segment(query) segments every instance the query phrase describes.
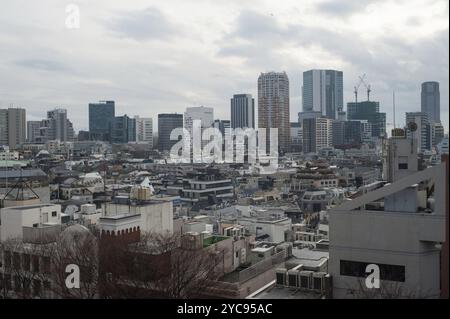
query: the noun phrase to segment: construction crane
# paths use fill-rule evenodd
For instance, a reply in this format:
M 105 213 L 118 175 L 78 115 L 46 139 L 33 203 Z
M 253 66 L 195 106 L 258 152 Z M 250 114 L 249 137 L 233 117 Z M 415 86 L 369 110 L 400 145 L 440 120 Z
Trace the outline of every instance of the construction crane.
M 366 75 L 365 73 L 362 77 L 360 76 L 359 75 L 359 80 L 358 84 L 354 87 L 355 101 L 355 103 L 358 103 L 358 92 L 361 85 L 362 83 L 363 85 L 364 79 L 366 76 Z
M 367 101 L 370 101 L 370 96 L 371 88 L 370 84 L 367 84 L 364 80 L 364 79 L 366 75 L 364 74 L 361 78 L 361 76 L 359 77 L 360 81 L 360 84 L 358 85 L 364 84 L 365 88 L 366 86 L 367 94 Z

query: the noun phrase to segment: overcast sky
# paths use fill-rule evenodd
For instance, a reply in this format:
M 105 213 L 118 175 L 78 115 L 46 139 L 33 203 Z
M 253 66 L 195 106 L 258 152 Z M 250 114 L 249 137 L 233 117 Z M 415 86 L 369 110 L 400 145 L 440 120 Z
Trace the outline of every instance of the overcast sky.
M 404 124 L 405 111 L 420 111 L 420 86 L 423 81 L 439 81 L 441 93 L 441 118 L 448 132 L 449 30 L 448 0 L 323 0 L 158 0 L 83 0 L 73 1 L 51 0 L 2 0 L 0 6 L 0 107 L 26 107 L 28 120 L 44 119 L 47 110 L 57 107 L 66 107 L 76 130 L 88 129 L 88 103 L 100 100 L 116 100 L 116 113 L 156 118 L 160 112 L 184 112 L 186 107 L 203 105 L 215 108 L 215 118 L 227 119 L 230 115 L 230 96 L 239 93 L 257 94 L 257 78 L 262 71 L 286 71 L 290 80 L 291 104 L 291 120 L 296 120 L 301 107 L 302 72 L 313 68 L 342 70 L 344 74 L 344 103 L 354 100 L 353 87 L 363 73 L 372 87 L 371 98 L 381 102 L 381 110 L 387 113 L 387 122 L 392 122 L 392 90 L 396 91 L 397 123 Z M 80 7 L 80 29 L 66 28 L 66 6 L 72 3 Z M 366 96 L 362 87 L 359 96 Z

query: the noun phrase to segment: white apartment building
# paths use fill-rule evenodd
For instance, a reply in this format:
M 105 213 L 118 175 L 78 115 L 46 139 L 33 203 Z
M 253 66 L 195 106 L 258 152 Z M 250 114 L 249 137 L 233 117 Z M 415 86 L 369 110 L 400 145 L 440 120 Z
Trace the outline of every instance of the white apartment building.
M 0 241 L 5 241 L 11 239 L 23 239 L 26 237 L 33 236 L 34 232 L 37 238 L 39 234 L 44 236 L 47 231 L 52 231 L 61 226 L 61 205 L 45 204 L 37 204 L 39 205 L 20 206 L 4 208 L 0 210 L 0 219 L 1 223 L 0 228 Z
M 153 119 L 151 118 L 140 118 L 139 116 L 135 116 L 134 118 L 136 122 L 136 142 L 149 144 L 152 149 L 153 147 Z

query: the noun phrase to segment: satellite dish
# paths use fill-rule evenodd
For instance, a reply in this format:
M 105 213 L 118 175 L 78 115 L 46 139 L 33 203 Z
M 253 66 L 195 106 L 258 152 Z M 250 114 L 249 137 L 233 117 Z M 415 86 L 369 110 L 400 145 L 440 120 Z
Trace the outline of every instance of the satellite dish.
M 408 124 L 408 128 L 411 132 L 415 132 L 417 129 L 417 124 L 414 122 L 409 122 Z

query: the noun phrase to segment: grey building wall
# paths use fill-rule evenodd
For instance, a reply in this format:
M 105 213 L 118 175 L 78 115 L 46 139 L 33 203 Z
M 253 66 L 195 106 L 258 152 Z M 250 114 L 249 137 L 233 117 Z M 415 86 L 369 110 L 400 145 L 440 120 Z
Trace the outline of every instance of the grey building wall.
M 252 94 L 238 94 L 233 96 L 231 100 L 231 128 L 235 129 L 236 128 L 255 128 L 255 102 L 251 95 Z

